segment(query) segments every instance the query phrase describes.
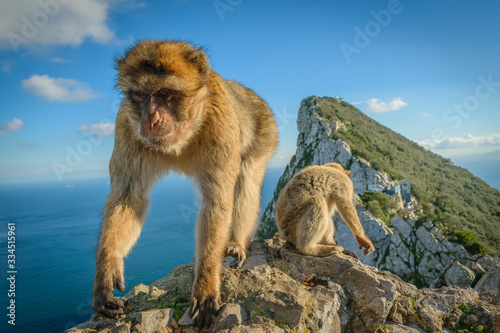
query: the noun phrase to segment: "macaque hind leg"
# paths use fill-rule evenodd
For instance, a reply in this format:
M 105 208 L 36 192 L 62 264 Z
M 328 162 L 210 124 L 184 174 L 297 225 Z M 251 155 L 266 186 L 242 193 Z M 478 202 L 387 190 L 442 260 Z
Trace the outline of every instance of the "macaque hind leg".
M 322 256 L 328 256 L 333 254 L 340 253 L 359 259 L 355 254 L 336 244 L 333 239 L 333 223 L 330 217 L 330 212 L 323 197 L 312 197 L 301 205 L 300 210 L 304 212 L 297 225 L 297 242 L 296 246 L 298 250 L 307 255 Z M 327 244 L 321 244 L 325 239 L 333 243 Z
M 296 246 L 299 251 L 308 255 L 323 256 L 327 256 L 339 251 L 340 246 L 334 245 L 328 245 L 320 244 L 329 228 L 329 223 L 328 208 L 324 198 L 319 196 L 315 196 L 305 201 L 298 207 L 298 211 L 303 212 L 297 221 Z
M 195 280 L 192 287 L 191 304 L 189 312 L 192 319 L 198 311 L 198 328 L 209 327 L 212 321 L 212 315 L 218 311 L 220 304 L 220 273 L 221 259 L 228 241 L 234 197 L 234 191 L 238 166 L 236 158 L 232 158 L 234 163 L 228 164 L 226 170 L 210 170 L 200 177 L 200 181 L 203 201 L 198 214 L 196 229 Z
M 321 242 L 320 241 L 321 244 L 330 245 L 336 245 L 334 238 L 334 227 L 333 220 L 330 219 L 329 223 L 327 223 L 327 227 L 325 233 Z

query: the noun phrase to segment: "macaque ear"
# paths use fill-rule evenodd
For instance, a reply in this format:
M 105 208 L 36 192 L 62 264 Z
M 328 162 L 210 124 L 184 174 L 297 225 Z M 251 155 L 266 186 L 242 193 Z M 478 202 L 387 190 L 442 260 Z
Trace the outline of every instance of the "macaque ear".
M 347 170 L 349 171 L 346 171 L 346 175 L 349 176 L 351 174 L 351 170 Z
M 198 70 L 201 75 L 204 76 L 209 72 L 210 66 L 208 58 L 203 50 L 204 49 L 199 48 L 192 51 L 188 51 L 185 55 L 186 60 L 194 65 Z

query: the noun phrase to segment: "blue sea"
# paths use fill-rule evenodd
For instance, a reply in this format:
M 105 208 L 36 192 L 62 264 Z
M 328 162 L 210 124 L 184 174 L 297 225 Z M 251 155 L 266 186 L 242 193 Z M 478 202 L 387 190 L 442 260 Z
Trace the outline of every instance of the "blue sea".
M 91 308 L 92 287 L 95 269 L 95 254 L 103 207 L 110 187 L 108 178 L 59 182 L 43 182 L 0 186 L 0 223 L 1 301 L 0 332 L 60 332 L 90 319 L 93 312 Z M 151 207 L 140 239 L 125 262 L 125 273 L 126 291 L 114 295 L 122 295 L 139 283 L 149 284 L 168 274 L 172 268 L 192 260 L 194 252 L 194 227 L 198 207 L 197 194 L 190 180 L 179 177 L 170 176 L 155 186 L 151 196 Z M 15 327 L 8 324 L 9 286 L 7 279 L 7 235 L 9 222 L 15 222 L 16 251 L 15 298 Z M 283 169 L 270 169 L 266 174 L 262 194 L 263 210 L 270 200 Z

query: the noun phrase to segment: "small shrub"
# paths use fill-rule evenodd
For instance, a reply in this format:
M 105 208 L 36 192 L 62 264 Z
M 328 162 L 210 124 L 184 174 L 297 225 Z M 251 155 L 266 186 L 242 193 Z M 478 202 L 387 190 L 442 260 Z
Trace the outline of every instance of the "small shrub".
M 390 222 L 391 218 L 397 215 L 398 206 L 395 200 L 391 196 L 381 192 L 375 192 L 365 191 L 364 193 L 359 195 L 364 204 L 365 208 L 373 214 L 377 218 L 381 219 L 387 225 L 391 228 Z
M 465 230 L 454 230 L 449 235 L 452 239 L 454 241 L 462 245 L 468 251 L 472 254 L 480 254 L 485 255 L 485 250 L 482 244 L 478 242 L 477 238 L 472 232 Z
M 461 302 L 459 308 L 461 311 L 466 312 L 470 312 L 471 310 L 467 304 L 465 302 Z

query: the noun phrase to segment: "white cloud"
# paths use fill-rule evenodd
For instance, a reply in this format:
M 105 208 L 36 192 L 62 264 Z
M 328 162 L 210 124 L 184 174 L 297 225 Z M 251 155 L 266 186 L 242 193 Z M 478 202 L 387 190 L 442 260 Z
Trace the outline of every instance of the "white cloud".
M 79 0 L 75 1 L 61 0 L 43 0 L 39 1 L 25 0 L 18 0 L 14 1 L 0 1 L 0 49 L 8 49 L 16 51 L 22 48 L 28 48 L 35 45 L 64 45 L 79 46 L 87 37 L 101 44 L 110 42 L 114 37 L 114 33 L 107 25 L 110 4 L 118 0 Z
M 22 81 L 22 87 L 28 92 L 34 95 L 41 96 L 50 101 L 63 102 L 61 103 L 81 102 L 86 101 L 99 96 L 97 92 L 92 91 L 85 83 L 73 79 L 53 78 L 46 75 L 33 75 L 28 79 Z
M 423 117 L 428 117 L 431 115 L 428 113 L 421 113 L 419 114 Z
M 388 103 L 376 98 L 372 98 L 364 102 L 368 104 L 368 108 L 365 111 L 367 112 L 380 113 L 397 110 L 405 106 L 407 106 L 407 103 L 401 100 L 403 99 L 399 98 L 395 98 L 390 102 L 388 102 Z
M 86 125 L 84 124 L 79 127 L 78 131 L 83 132 L 100 132 L 100 135 L 102 135 L 102 137 L 108 137 L 112 135 L 113 135 L 115 127 L 115 123 L 95 123 L 97 124 Z
M 0 122 L 0 133 L 4 131 L 16 131 L 21 129 L 23 125 L 23 121 L 17 118 L 13 118 L 12 121 L 9 122 L 5 124 L 1 124 Z
M 471 134 L 467 134 L 462 137 L 456 137 L 448 138 L 443 140 L 423 141 L 418 143 L 425 148 L 435 150 L 446 149 L 469 148 L 473 147 L 496 146 L 500 146 L 500 134 L 495 134 L 488 136 L 479 137 L 475 137 Z

